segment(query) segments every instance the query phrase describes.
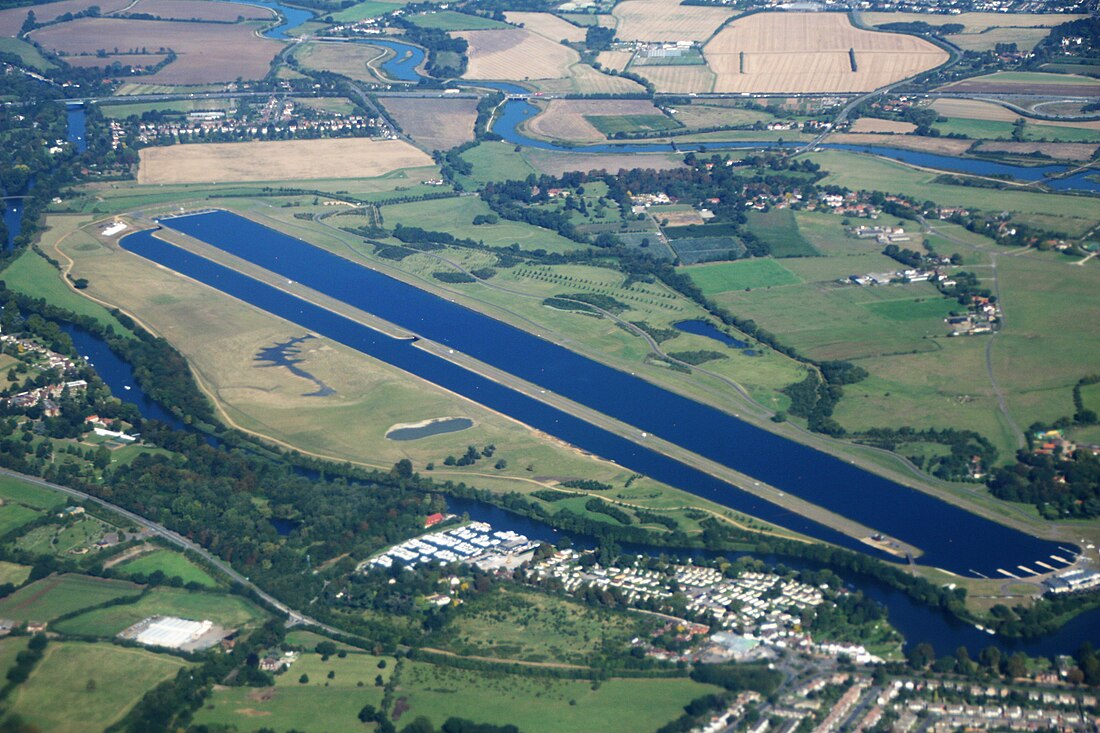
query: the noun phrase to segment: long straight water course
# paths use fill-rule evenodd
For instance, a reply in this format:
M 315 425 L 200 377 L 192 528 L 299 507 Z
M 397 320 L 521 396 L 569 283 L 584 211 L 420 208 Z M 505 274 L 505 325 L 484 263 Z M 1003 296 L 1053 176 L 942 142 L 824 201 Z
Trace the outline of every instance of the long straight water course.
M 763 430 L 726 413 L 668 391 L 631 374 L 600 364 L 548 341 L 236 215 L 221 211 L 166 219 L 168 226 L 220 249 L 637 428 L 640 441 L 647 432 L 804 499 L 922 548 L 926 563 L 960 573 L 999 577 L 998 568 L 1021 574 L 1017 566 L 1067 555 L 1067 550 L 977 516 L 931 496 L 880 477 L 830 455 Z M 631 469 L 725 505 L 828 541 L 868 551 L 865 545 L 740 490 L 705 473 L 601 429 L 416 348 L 318 308 L 141 232 L 122 240 L 124 247 L 294 322 L 395 365 Z

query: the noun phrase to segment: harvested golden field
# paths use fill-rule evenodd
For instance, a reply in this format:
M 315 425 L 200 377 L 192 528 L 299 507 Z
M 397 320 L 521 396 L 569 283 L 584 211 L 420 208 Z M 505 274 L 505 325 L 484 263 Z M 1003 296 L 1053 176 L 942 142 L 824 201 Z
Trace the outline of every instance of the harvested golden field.
M 838 13 L 759 13 L 738 20 L 721 31 L 704 47 L 704 55 L 717 77 L 714 92 L 821 92 L 868 91 L 932 68 L 947 60 L 948 54 L 931 43 L 911 36 L 862 30 L 851 25 L 846 15 Z M 849 52 L 854 49 L 857 70 L 853 71 Z
M 527 30 L 534 32 L 554 42 L 559 42 L 564 39 L 573 42 L 581 42 L 585 40 L 586 30 L 550 13 L 540 12 L 506 12 L 505 17 L 508 22 L 514 25 L 521 25 Z
M 597 154 L 531 150 L 527 155 L 529 163 L 540 172 L 554 176 L 573 171 L 589 172 L 595 170 L 604 170 L 612 173 L 638 168 L 660 170 L 670 170 L 685 167 L 682 155 L 671 153 L 643 154 Z
M 706 65 L 685 65 L 683 66 L 648 66 L 638 67 L 631 70 L 652 82 L 658 92 L 704 93 L 719 90 L 715 88 L 716 76 Z
M 1096 153 L 1098 146 L 1094 143 L 1060 143 L 983 141 L 977 149 L 982 152 L 994 152 L 1027 155 L 1037 152 L 1059 160 L 1076 161 L 1087 161 Z
M 67 64 L 74 67 L 83 68 L 104 67 L 114 63 L 136 67 L 151 67 L 161 62 L 167 55 L 148 53 L 146 54 L 121 54 L 102 57 L 97 55 L 71 56 L 64 58 Z
M 864 24 L 874 27 L 897 22 L 922 22 L 935 26 L 941 26 L 947 24 L 962 24 L 965 28 L 964 33 L 979 33 L 990 28 L 1016 27 L 1020 28 L 1039 27 L 1049 27 L 1087 17 L 1087 15 L 1077 15 L 1054 13 L 1043 14 L 975 12 L 950 15 L 898 12 L 864 12 L 859 15 Z
M 733 15 L 734 11 L 721 7 L 684 6 L 673 0 L 627 0 L 615 6 L 612 13 L 617 20 L 617 37 L 624 41 L 707 41 L 721 25 Z
M 964 50 L 983 51 L 994 50 L 998 44 L 1015 43 L 1020 51 L 1030 51 L 1050 33 L 1050 29 L 1044 28 L 1009 28 L 995 28 L 979 33 L 970 33 L 958 34 L 949 36 L 949 40 Z
M 530 31 L 522 29 L 466 31 L 452 33 L 452 36 L 464 38 L 469 43 L 469 63 L 464 79 L 513 80 L 560 78 L 568 75 L 568 68 L 579 61 L 579 55 L 573 50 Z
M 393 116 L 404 132 L 428 150 L 447 150 L 473 139 L 473 131 L 477 113 L 477 100 L 472 98 L 446 99 L 389 97 L 381 100 L 386 110 Z
M 255 26 L 250 24 L 223 24 L 133 20 L 110 18 L 82 18 L 73 21 L 40 29 L 31 34 L 32 39 L 51 51 L 70 54 L 84 54 L 116 49 L 123 52 L 143 47 L 153 51 L 163 48 L 175 50 L 178 59 L 147 79 L 158 84 L 197 84 L 235 81 L 238 77 L 248 80 L 261 79 L 268 73 L 272 59 L 284 46 L 279 42 L 254 35 Z
M 113 13 L 128 6 L 131 0 L 63 0 L 59 2 L 12 8 L 0 12 L 0 35 L 7 36 L 16 36 L 20 31 L 29 11 L 33 10 L 37 23 L 44 23 L 52 21 L 64 14 L 82 12 L 92 6 L 99 6 L 101 14 Z
M 294 180 L 374 177 L 398 169 L 433 165 L 431 157 L 406 142 L 395 140 L 378 141 L 362 138 L 209 144 L 192 144 L 146 148 L 141 151 L 138 179 L 139 184 L 159 184 Z
M 931 107 L 944 116 L 957 118 L 1012 122 L 1023 116 L 1022 115 L 998 104 L 984 101 L 963 99 L 936 99 Z M 1078 128 L 1100 130 L 1100 120 L 1082 121 L 1060 121 L 1025 118 L 1031 123 L 1039 125 Z
M 603 68 L 621 71 L 625 69 L 633 57 L 633 52 L 627 51 L 603 51 L 598 54 L 597 61 Z
M 573 92 L 580 94 L 629 94 L 644 93 L 644 88 L 640 84 L 630 79 L 610 75 L 597 70 L 588 64 L 578 63 L 570 67 L 569 71 Z
M 384 80 L 374 72 L 372 64 L 380 61 L 386 52 L 383 48 L 359 43 L 345 43 L 341 42 L 325 43 L 299 43 L 294 55 L 304 68 L 316 71 L 327 71 L 345 76 L 356 81 L 379 82 Z
M 276 17 L 276 13 L 272 10 L 263 7 L 213 0 L 139 0 L 131 7 L 127 7 L 124 13 L 118 13 L 122 16 L 140 13 L 152 15 L 164 19 L 189 20 L 202 20 L 226 22 L 235 22 L 240 18 L 258 20 L 270 20 Z
M 896 120 L 890 120 L 871 118 L 860 118 L 853 123 L 851 127 L 851 132 L 856 133 L 881 133 L 904 134 L 911 133 L 916 129 L 916 125 L 912 123 Z
M 973 145 L 973 140 L 939 137 L 926 137 L 910 135 L 898 135 L 891 137 L 886 137 L 881 134 L 863 133 L 838 133 L 830 136 L 828 141 L 843 144 L 884 146 L 946 155 L 961 156 Z
M 582 143 L 602 142 L 607 138 L 585 117 L 602 116 L 645 115 L 662 115 L 663 113 L 648 100 L 568 100 L 556 99 L 549 102 L 544 111 L 531 119 L 526 124 L 528 130 L 535 135 L 551 139 Z
M 1037 72 L 996 72 L 992 74 L 965 79 L 945 85 L 938 90 L 946 90 L 982 94 L 1002 93 L 1011 94 L 1039 94 L 1053 97 L 1064 95 L 1068 97 L 1100 97 L 1100 80 L 1073 74 L 1061 74 Z

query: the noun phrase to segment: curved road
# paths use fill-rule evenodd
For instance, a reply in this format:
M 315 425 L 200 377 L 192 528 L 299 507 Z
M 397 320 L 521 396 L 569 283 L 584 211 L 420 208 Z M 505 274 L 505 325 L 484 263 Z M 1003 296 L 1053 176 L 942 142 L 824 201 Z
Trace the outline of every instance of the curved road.
M 182 549 L 194 552 L 235 582 L 249 589 L 270 606 L 287 615 L 287 624 L 292 626 L 302 624 L 315 626 L 333 634 L 349 636 L 348 632 L 324 624 L 291 608 L 266 592 L 222 560 L 204 548 L 179 534 L 163 526 L 126 509 L 81 491 L 46 481 L 40 478 L 1 468 L 0 474 L 63 493 L 83 501 L 90 501 L 120 515 L 149 530 L 155 535 Z

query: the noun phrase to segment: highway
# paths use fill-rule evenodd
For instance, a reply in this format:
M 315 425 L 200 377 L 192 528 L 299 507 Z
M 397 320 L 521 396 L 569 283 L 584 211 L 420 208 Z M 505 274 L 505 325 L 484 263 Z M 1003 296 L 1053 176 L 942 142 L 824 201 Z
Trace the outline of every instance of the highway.
M 243 576 L 229 565 L 199 545 L 177 533 L 159 524 L 121 507 L 84 492 L 46 481 L 40 478 L 0 468 L 0 474 L 63 493 L 82 501 L 92 502 L 120 515 L 151 532 L 156 536 L 182 549 L 193 552 L 201 557 L 235 582 L 252 591 L 268 605 L 287 616 L 287 626 L 311 625 L 333 634 L 348 636 L 346 632 L 318 621 L 290 607 L 264 591 L 247 577 Z

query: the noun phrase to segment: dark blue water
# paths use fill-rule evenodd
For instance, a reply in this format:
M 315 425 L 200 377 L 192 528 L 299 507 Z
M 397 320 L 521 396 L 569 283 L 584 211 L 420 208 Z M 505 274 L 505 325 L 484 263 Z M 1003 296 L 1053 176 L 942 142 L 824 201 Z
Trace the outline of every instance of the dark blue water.
M 288 6 L 272 0 L 228 0 L 232 2 L 236 2 L 241 4 L 266 7 L 276 11 L 280 16 L 280 23 L 265 31 L 263 35 L 270 38 L 284 40 L 289 39 L 288 32 L 297 28 L 312 18 L 313 14 L 305 9 Z
M 1052 656 L 1073 653 L 1086 641 L 1096 643 L 1100 638 L 1100 609 L 1079 615 L 1056 632 L 1040 638 L 1026 641 L 1007 639 L 985 633 L 944 613 L 916 602 L 910 597 L 875 580 L 861 577 L 855 578 L 834 570 L 870 598 L 888 607 L 890 623 L 902 633 L 910 645 L 923 642 L 932 643 L 939 656 L 951 654 L 960 646 L 966 646 L 974 659 L 982 648 L 993 645 L 1009 652 L 1022 651 L 1030 655 Z M 592 549 L 597 545 L 591 538 L 552 528 L 541 522 L 472 500 L 447 497 L 448 510 L 459 514 L 466 513 L 474 520 L 490 523 L 495 529 L 514 531 L 533 539 L 555 544 L 565 536 L 579 549 Z M 798 570 L 821 569 L 821 565 L 788 557 L 701 550 L 681 550 L 623 543 L 620 547 L 624 553 L 652 555 L 665 554 L 671 557 L 714 560 L 721 557 L 730 560 L 746 555 L 756 557 L 772 565 L 782 564 Z
M 270 518 L 268 521 L 280 536 L 288 536 L 300 526 L 301 522 L 294 520 L 282 518 Z
M 732 348 L 739 349 L 748 349 L 749 343 L 731 336 L 720 330 L 712 324 L 703 320 L 686 320 L 672 324 L 675 328 L 684 332 L 709 338 L 720 342 Z
M 67 104 L 67 140 L 73 144 L 79 152 L 83 152 L 87 149 L 86 136 L 86 123 L 85 110 L 82 104 Z
M 385 437 L 390 440 L 399 441 L 408 441 L 466 430 L 474 426 L 474 422 L 467 418 L 451 418 L 445 420 L 441 420 L 419 427 L 400 428 L 387 433 Z
M 1047 561 L 1058 547 L 976 516 L 934 498 L 855 467 L 839 459 L 755 427 L 728 414 L 667 391 L 641 379 L 590 360 L 540 338 L 225 211 L 166 220 L 171 227 L 430 339 L 636 427 L 641 441 L 647 432 L 923 549 L 923 562 L 957 572 L 995 576 L 999 567 L 1015 572 L 1016 565 Z M 735 488 L 725 482 L 547 406 L 414 347 L 410 342 L 393 339 L 167 244 L 144 232 L 123 239 L 124 247 L 264 309 L 415 374 L 626 467 L 743 512 L 843 546 L 869 551 L 865 545 Z
M 392 79 L 404 82 L 417 82 L 424 77 L 419 73 L 418 69 L 423 63 L 425 59 L 425 51 L 417 46 L 392 40 L 371 39 L 362 41 L 370 45 L 383 47 L 392 51 L 396 54 L 381 65 L 381 69 Z
M 581 146 L 566 146 L 528 137 L 520 131 L 519 124 L 539 113 L 539 109 L 525 100 L 514 100 L 507 101 L 492 126 L 492 131 L 507 141 L 519 145 L 546 150 L 593 153 L 686 152 L 704 149 L 709 151 L 754 148 L 798 147 L 801 143 L 787 143 L 756 141 L 717 141 L 702 143 L 675 143 L 604 144 Z M 819 147 L 872 154 L 931 169 L 985 176 L 1005 176 L 1022 181 L 1039 181 L 1069 170 L 1066 165 L 1020 166 L 974 158 L 963 158 L 878 146 L 824 143 Z M 1090 178 L 1095 172 L 1086 171 L 1073 176 L 1049 181 L 1050 187 L 1061 190 L 1100 191 L 1100 183 Z
M 132 367 L 112 351 L 107 344 L 96 336 L 71 324 L 62 324 L 61 328 L 70 336 L 78 353 L 85 357 L 114 395 L 123 401 L 135 404 L 143 418 L 161 421 L 178 430 L 184 430 L 188 427 L 180 420 L 166 410 L 146 394 L 134 378 Z
M 8 251 L 12 249 L 15 239 L 21 231 L 21 225 L 24 208 L 24 203 L 23 199 L 13 198 L 10 199 L 6 198 L 2 200 L 3 212 L 3 221 L 7 230 L 7 237 L 3 247 L 4 251 Z

